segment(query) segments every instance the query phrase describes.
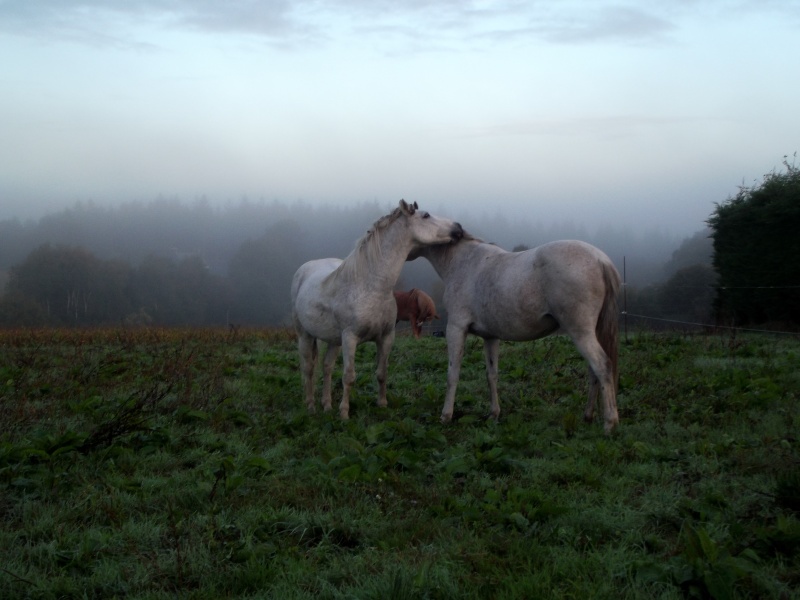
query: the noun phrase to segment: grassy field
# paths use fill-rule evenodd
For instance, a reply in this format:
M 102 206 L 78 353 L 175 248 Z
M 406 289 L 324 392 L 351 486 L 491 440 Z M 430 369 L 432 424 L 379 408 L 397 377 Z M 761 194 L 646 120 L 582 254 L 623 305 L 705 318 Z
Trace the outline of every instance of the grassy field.
M 620 429 L 611 437 L 581 419 L 587 386 L 585 364 L 566 338 L 502 345 L 500 359 L 501 420 L 485 421 L 488 405 L 481 340 L 468 341 L 453 425 L 439 424 L 447 363 L 444 339 L 398 337 L 390 361 L 389 408 L 375 407 L 374 346 L 360 347 L 349 423 L 331 414 L 307 414 L 302 402 L 295 342 L 287 331 L 121 330 L 95 331 L 0 331 L 0 598 L 576 598 L 798 598 L 800 586 L 800 345 L 795 337 L 637 333 L 621 346 Z

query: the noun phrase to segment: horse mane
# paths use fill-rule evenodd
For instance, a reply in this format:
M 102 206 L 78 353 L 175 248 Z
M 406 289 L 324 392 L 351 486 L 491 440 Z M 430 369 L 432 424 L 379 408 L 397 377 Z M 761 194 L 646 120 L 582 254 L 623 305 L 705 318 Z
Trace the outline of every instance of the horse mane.
M 364 235 L 357 241 L 353 250 L 329 277 L 333 279 L 342 278 L 346 281 L 352 281 L 359 278 L 368 268 L 371 263 L 381 257 L 381 238 L 386 229 L 403 214 L 399 206 L 390 213 L 379 218 Z

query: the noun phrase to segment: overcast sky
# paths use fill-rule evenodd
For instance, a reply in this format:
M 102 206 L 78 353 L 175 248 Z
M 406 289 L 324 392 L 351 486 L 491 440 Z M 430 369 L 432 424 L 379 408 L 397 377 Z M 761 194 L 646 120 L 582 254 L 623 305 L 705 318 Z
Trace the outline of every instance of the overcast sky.
M 542 221 L 572 221 L 590 226 L 615 223 L 693 233 L 740 184 L 753 184 L 800 148 L 800 2 L 793 0 L 568 0 L 512 1 L 419 0 L 0 0 L 0 218 L 37 216 L 87 200 L 100 204 L 178 196 L 189 203 L 201 195 L 221 204 L 242 198 L 330 203 L 376 200 L 391 207 L 402 197 L 452 216 L 500 212 Z

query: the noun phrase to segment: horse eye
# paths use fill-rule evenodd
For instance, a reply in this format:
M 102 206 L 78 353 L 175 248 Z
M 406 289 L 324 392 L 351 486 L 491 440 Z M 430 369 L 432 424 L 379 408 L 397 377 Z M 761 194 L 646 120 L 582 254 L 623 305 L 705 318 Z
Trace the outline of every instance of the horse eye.
M 427 212 L 425 212 L 421 215 L 423 219 L 426 219 L 430 217 L 430 214 Z

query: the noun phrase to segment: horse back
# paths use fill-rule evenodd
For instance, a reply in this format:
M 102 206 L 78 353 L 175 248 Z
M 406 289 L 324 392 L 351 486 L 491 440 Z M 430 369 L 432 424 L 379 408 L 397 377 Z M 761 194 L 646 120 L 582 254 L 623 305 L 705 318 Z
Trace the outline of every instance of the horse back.
M 585 242 L 576 240 L 561 240 L 542 245 L 528 252 L 533 253 L 530 267 L 532 280 L 545 298 L 551 310 L 573 310 L 590 305 L 599 311 L 599 305 L 605 303 L 609 294 L 615 298 L 619 288 L 619 275 L 610 258 L 598 248 Z
M 293 302 L 303 290 L 312 288 L 316 291 L 322 287 L 323 283 L 341 264 L 343 260 L 336 258 L 324 258 L 309 261 L 301 265 L 294 274 L 291 287 L 291 293 Z

